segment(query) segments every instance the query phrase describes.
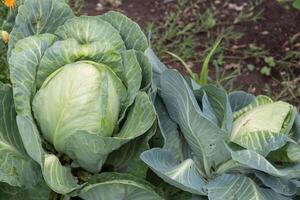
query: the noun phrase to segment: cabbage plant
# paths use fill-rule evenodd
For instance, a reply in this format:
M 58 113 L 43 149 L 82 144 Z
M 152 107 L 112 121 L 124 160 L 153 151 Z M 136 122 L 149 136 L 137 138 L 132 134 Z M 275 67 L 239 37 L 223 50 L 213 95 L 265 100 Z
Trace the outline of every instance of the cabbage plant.
M 122 14 L 113 11 L 99 16 L 75 16 L 68 4 L 60 0 L 25 0 L 19 7 L 11 33 L 7 51 L 10 70 L 11 86 L 0 83 L 0 156 L 1 160 L 0 173 L 0 199 L 54 199 L 75 196 L 90 200 L 99 199 L 136 199 L 155 200 L 161 198 L 148 183 L 140 179 L 146 176 L 147 167 L 139 158 L 139 154 L 148 148 L 148 141 L 156 129 L 156 113 L 147 92 L 151 83 L 152 75 L 152 67 L 144 51 L 149 48 L 147 39 L 137 24 Z
M 153 97 L 159 120 L 160 133 L 164 141 L 164 145 L 144 152 L 141 156 L 142 160 L 164 181 L 176 187 L 193 195 L 193 199 L 225 200 L 247 200 L 251 199 L 262 200 L 286 200 L 299 198 L 300 160 L 300 148 L 299 144 L 300 128 L 300 117 L 295 107 L 288 103 L 280 101 L 272 101 L 268 96 L 256 96 L 243 92 L 235 92 L 228 94 L 223 90 L 212 85 L 201 86 L 189 79 L 185 79 L 175 70 L 168 70 L 158 60 L 155 69 L 155 77 L 153 89 L 158 91 Z

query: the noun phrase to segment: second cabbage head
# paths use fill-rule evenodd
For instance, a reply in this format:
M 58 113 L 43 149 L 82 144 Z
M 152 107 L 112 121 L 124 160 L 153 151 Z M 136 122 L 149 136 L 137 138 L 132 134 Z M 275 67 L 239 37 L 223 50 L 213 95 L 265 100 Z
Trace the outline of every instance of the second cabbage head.
M 299 198 L 300 160 L 300 145 L 299 141 L 300 129 L 300 117 L 295 107 L 288 103 L 280 101 L 275 102 L 266 96 L 256 96 L 240 91 L 227 94 L 224 90 L 211 85 L 200 86 L 192 80 L 186 79 L 177 71 L 162 67 L 154 82 L 158 92 L 154 96 L 155 107 L 157 111 L 160 130 L 160 134 L 164 144 L 142 153 L 141 158 L 152 170 L 156 174 L 167 183 L 193 195 L 195 199 L 207 199 L 212 200 L 233 199 L 246 200 L 250 199 L 269 200 L 290 200 Z

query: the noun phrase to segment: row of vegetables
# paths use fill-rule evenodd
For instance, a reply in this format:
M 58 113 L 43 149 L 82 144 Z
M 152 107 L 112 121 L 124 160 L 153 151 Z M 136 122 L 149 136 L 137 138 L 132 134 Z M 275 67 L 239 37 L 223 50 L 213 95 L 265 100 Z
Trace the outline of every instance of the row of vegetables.
M 0 83 L 0 199 L 31 200 L 77 199 L 96 200 L 157 200 L 161 199 L 180 200 L 250 200 L 272 200 L 298 199 L 300 194 L 300 117 L 295 107 L 285 102 L 274 102 L 267 96 L 256 96 L 240 91 L 228 94 L 224 90 L 213 85 L 199 85 L 189 78 L 185 78 L 175 70 L 168 69 L 161 63 L 152 50 L 147 38 L 136 23 L 120 13 L 111 12 L 98 16 L 75 16 L 67 3 L 61 0 L 24 0 L 16 11 L 9 37 L 7 56 L 9 65 L 11 84 Z

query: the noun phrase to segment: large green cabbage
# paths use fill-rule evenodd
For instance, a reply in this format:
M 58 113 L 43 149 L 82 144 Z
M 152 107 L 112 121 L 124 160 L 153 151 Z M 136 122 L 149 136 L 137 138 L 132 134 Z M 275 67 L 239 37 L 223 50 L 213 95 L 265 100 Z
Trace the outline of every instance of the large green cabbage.
M 0 182 L 4 182 L 0 196 L 21 199 L 23 194 L 29 199 L 48 199 L 50 190 L 60 194 L 76 196 L 82 196 L 86 199 L 96 199 L 93 195 L 97 194 L 97 199 L 115 199 L 116 195 L 120 199 L 161 199 L 150 186 L 133 176 L 137 174 L 141 178 L 146 176 L 147 167 L 139 159 L 139 153 L 148 148 L 148 141 L 156 129 L 156 118 L 155 111 L 147 92 L 150 86 L 152 78 L 152 67 L 147 57 L 144 53 L 149 47 L 147 39 L 138 25 L 122 14 L 115 12 L 109 12 L 100 16 L 82 16 L 76 17 L 69 6 L 62 0 L 24 0 L 23 4 L 19 6 L 16 18 L 11 32 L 8 48 L 8 57 L 12 87 L 0 83 L 0 114 L 3 119 L 0 123 L 0 146 L 6 149 L 0 153 L 0 158 L 3 163 L 0 167 Z M 118 173 L 108 173 L 103 179 L 91 176 L 103 171 L 104 166 L 104 171 L 125 172 L 131 174 L 125 176 Z M 119 190 L 116 194 L 103 193 L 106 190 Z M 47 192 L 33 194 L 39 188 L 45 188 L 38 190 Z M 11 189 L 14 194 L 9 193 L 10 186 L 16 186 Z

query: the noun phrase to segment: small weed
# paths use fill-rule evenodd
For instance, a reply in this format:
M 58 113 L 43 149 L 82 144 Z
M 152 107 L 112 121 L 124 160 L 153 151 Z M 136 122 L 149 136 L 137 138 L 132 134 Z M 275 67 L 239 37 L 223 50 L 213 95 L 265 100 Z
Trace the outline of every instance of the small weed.
M 236 17 L 234 21 L 234 24 L 246 22 L 256 22 L 263 19 L 263 15 L 264 9 L 262 9 L 258 11 L 256 11 L 257 7 L 264 1 L 260 0 L 257 0 L 255 1 L 248 1 L 247 4 L 244 9 L 242 9 Z
M 234 22 L 235 24 L 243 22 L 257 22 L 259 20 L 263 19 L 262 15 L 264 11 L 263 9 L 261 10 L 260 11 L 256 13 L 252 10 L 248 11 L 241 11 L 236 18 Z
M 269 76 L 271 75 L 271 71 L 273 67 L 274 68 L 276 64 L 274 58 L 271 56 L 267 56 L 269 57 L 264 57 L 265 66 L 262 67 L 260 72 L 261 72 L 262 75 Z
M 195 34 L 195 29 L 196 25 L 195 22 L 186 22 L 183 17 L 186 11 L 184 7 L 182 1 L 178 8 L 178 12 L 170 12 L 168 16 L 165 18 L 163 23 L 159 24 L 148 24 L 148 30 L 150 29 L 153 34 L 153 39 L 155 44 L 155 48 L 158 53 L 163 60 L 167 60 L 174 61 L 174 58 L 162 53 L 171 49 L 173 53 L 179 54 L 180 51 L 180 57 L 185 60 L 193 60 L 197 57 L 195 54 L 197 46 L 197 40 Z
M 243 58 L 244 60 L 248 59 L 253 58 L 258 62 L 262 59 L 263 59 L 269 55 L 270 54 L 268 50 L 262 47 L 260 47 L 256 44 L 250 44 L 248 49 L 247 47 L 243 52 Z
M 211 9 L 207 9 L 204 13 L 196 16 L 196 26 L 197 24 L 200 28 L 200 30 L 205 32 L 209 33 L 209 30 L 213 28 L 216 24 L 217 23 L 217 19 L 215 14 L 213 10 Z

